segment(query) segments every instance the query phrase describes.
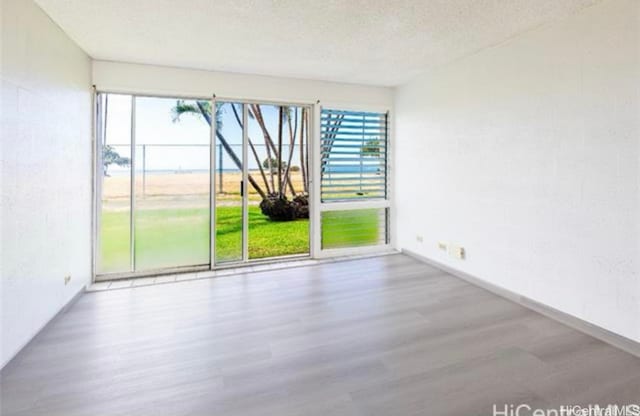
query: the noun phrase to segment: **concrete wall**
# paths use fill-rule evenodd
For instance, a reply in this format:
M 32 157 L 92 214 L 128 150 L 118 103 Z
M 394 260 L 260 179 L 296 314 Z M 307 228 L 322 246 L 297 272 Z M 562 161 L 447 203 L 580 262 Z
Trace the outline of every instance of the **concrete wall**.
M 4 365 L 23 346 L 91 279 L 91 126 L 90 59 L 30 0 L 1 0 L 2 12 L 2 219 L 0 350 L 0 366 Z M 65 285 L 64 278 L 71 275 L 71 281 Z
M 427 73 L 396 91 L 396 199 L 398 243 L 402 247 L 640 342 L 640 3 L 635 0 L 609 0 L 584 10 L 569 19 L 521 35 L 506 42 Z M 456 260 L 437 248 L 438 240 L 465 246 L 467 260 Z
M 240 99 L 269 100 L 299 103 L 315 103 L 318 99 L 327 104 L 338 104 L 358 106 L 366 105 L 378 107 L 390 108 L 393 104 L 394 90 L 389 88 L 296 79 L 184 69 L 158 66 L 99 61 L 93 61 L 93 83 L 101 90 L 167 95 L 184 95 L 198 97 L 208 97 L 214 94 L 219 97 Z

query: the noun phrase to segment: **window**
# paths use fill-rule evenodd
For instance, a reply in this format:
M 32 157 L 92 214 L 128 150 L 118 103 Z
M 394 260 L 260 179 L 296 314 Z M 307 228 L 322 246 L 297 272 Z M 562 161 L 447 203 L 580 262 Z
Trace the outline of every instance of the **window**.
M 321 116 L 321 202 L 387 199 L 387 113 L 335 110 L 322 108 Z
M 388 192 L 389 183 L 388 168 L 389 141 L 388 136 L 388 112 L 357 111 L 326 108 L 320 110 L 320 156 L 319 160 L 320 232 L 319 240 L 320 250 L 335 254 L 335 250 L 355 252 L 359 252 L 390 244 L 389 233 L 389 216 L 390 204 Z
M 367 209 L 343 210 L 337 210 L 325 211 L 321 213 L 321 227 L 322 231 L 321 240 L 322 249 L 350 248 L 355 247 L 374 246 L 388 244 L 388 208 L 365 208 Z

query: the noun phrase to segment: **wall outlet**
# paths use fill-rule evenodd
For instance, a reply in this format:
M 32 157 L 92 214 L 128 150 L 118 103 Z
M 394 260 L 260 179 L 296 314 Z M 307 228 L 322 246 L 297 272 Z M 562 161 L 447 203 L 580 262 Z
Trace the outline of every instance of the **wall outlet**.
M 423 242 L 423 236 L 421 235 L 416 235 L 416 241 L 417 241 L 421 243 Z
M 455 245 L 450 245 L 449 248 L 448 252 L 451 258 L 452 257 L 460 260 L 464 260 L 466 255 L 464 247 L 459 246 Z
M 64 284 L 66 285 L 70 282 L 71 278 L 71 276 L 70 275 L 66 275 L 64 278 Z
M 438 241 L 438 249 L 443 251 L 447 251 L 448 246 L 449 245 L 445 242 L 440 241 L 439 243 Z

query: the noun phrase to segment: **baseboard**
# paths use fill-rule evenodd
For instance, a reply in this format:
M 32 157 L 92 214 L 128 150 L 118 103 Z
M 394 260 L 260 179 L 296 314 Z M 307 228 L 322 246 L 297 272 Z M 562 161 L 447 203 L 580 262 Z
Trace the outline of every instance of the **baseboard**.
M 461 271 L 439 262 L 403 248 L 401 252 L 413 258 L 437 268 L 468 282 L 469 283 L 484 289 L 559 322 L 636 356 L 640 358 L 640 343 L 574 316 L 534 300 Z
M 86 289 L 86 285 L 83 285 L 60 309 L 57 313 L 41 326 L 31 338 L 25 342 L 21 346 L 13 355 L 0 366 L 0 372 L 9 367 L 19 356 L 24 349 L 37 338 L 40 333 L 55 321 L 62 315 L 84 294 Z

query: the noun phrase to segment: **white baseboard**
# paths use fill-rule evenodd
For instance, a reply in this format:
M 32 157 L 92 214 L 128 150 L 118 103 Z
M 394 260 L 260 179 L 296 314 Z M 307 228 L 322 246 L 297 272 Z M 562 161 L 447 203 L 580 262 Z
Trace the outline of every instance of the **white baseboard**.
M 401 252 L 409 256 L 446 272 L 467 282 L 484 289 L 534 311 L 564 324 L 636 356 L 640 358 L 640 343 L 574 316 L 516 293 L 446 265 L 406 249 L 402 249 Z

